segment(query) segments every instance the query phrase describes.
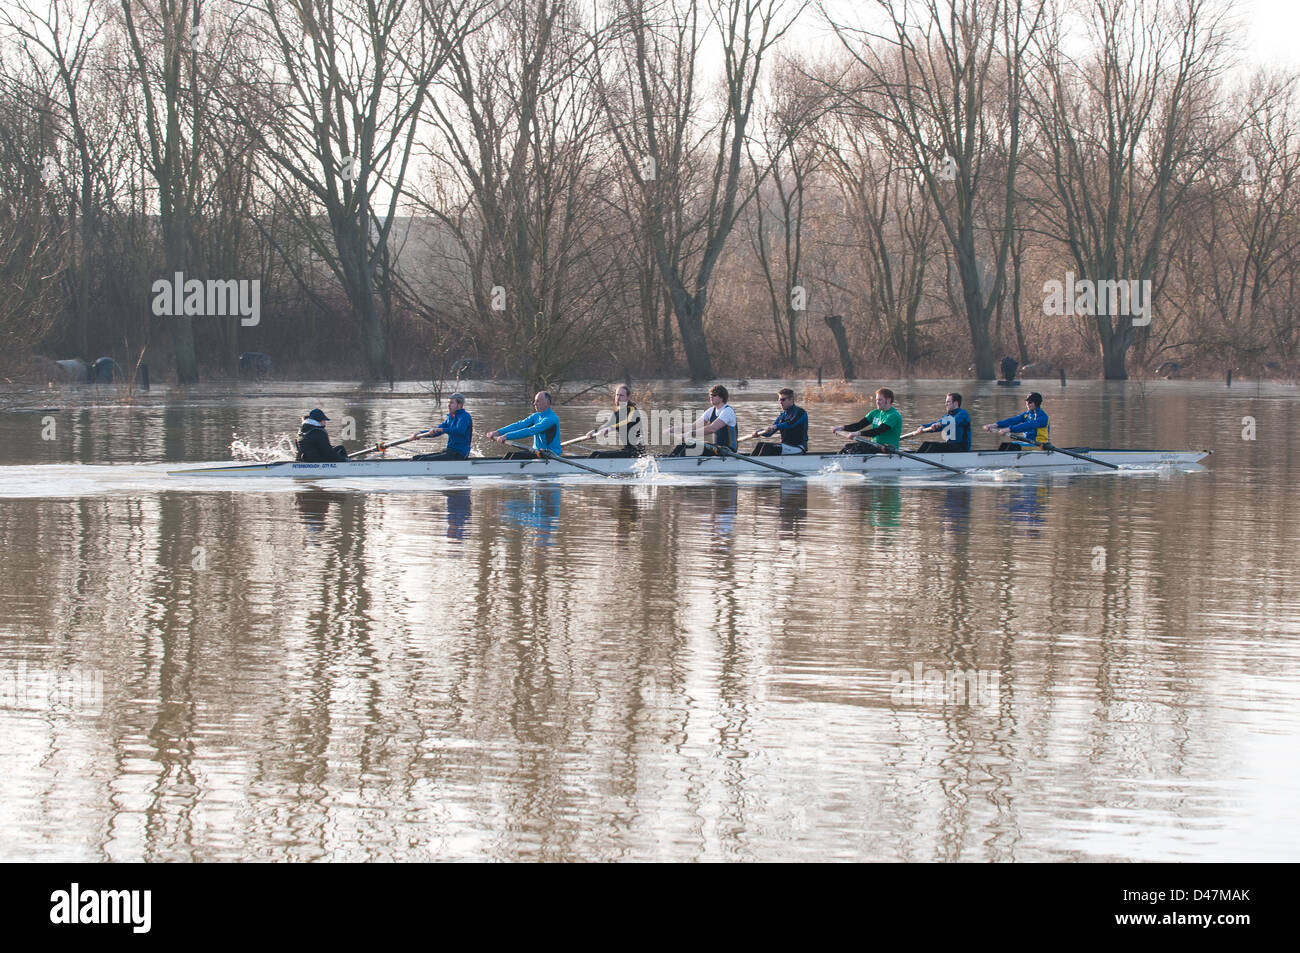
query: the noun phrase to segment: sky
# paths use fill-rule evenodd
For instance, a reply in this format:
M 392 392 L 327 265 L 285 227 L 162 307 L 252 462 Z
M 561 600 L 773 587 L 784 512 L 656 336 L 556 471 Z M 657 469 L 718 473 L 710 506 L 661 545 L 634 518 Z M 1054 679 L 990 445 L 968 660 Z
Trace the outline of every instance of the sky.
M 1239 21 L 1242 28 L 1240 66 L 1248 70 L 1261 65 L 1300 71 L 1300 0 L 1228 0 L 1230 15 Z M 826 5 L 834 11 L 851 11 L 849 22 L 868 22 L 867 17 L 873 15 L 877 6 L 874 0 L 826 0 Z M 825 29 L 813 3 L 804 15 L 808 39 L 814 43 L 825 36 Z

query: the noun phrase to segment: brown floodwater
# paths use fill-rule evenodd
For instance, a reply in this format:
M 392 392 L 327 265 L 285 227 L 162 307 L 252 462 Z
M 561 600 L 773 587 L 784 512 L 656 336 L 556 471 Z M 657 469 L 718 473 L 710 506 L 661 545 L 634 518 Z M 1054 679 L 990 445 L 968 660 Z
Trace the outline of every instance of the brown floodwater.
M 0 860 L 912 860 L 1298 860 L 1300 848 L 1300 520 L 1295 386 L 1041 382 L 1057 444 L 1215 450 L 1203 467 L 1087 476 L 915 477 L 880 483 L 841 473 L 805 479 L 512 479 L 209 483 L 166 475 L 179 462 L 230 460 L 232 440 L 269 454 L 317 404 L 354 449 L 437 422 L 430 397 L 414 386 L 369 391 L 330 382 L 156 391 L 133 404 L 93 390 L 9 392 L 0 434 Z M 529 412 L 515 389 L 484 384 L 467 388 L 479 433 Z M 940 416 L 948 381 L 896 383 L 907 429 Z M 1026 390 L 961 384 L 977 425 L 1020 411 Z M 776 416 L 775 382 L 756 382 L 732 395 L 745 431 Z M 839 445 L 827 428 L 859 417 L 863 403 L 810 406 L 816 450 Z M 655 406 L 704 409 L 704 389 L 658 381 Z M 595 397 L 559 408 L 567 437 L 593 426 Z

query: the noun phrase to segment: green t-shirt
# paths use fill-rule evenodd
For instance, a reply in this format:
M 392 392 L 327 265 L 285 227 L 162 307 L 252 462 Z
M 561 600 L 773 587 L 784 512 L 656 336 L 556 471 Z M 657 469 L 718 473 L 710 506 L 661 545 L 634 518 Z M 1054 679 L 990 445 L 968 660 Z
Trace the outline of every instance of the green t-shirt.
M 871 439 L 880 444 L 897 449 L 901 436 L 902 422 L 901 415 L 895 407 L 891 407 L 887 410 L 883 411 L 875 409 L 868 413 L 866 431 L 882 426 L 887 426 L 889 430 Z

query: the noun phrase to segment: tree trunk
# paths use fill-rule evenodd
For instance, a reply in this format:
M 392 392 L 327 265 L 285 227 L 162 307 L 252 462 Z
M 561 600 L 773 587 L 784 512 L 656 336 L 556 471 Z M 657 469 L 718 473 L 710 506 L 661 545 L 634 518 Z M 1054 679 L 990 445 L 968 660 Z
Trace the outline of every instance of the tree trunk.
M 173 346 L 174 357 L 178 384 L 185 385 L 199 383 L 191 317 L 184 314 L 177 314 L 168 318 Z M 177 273 L 184 273 L 187 257 L 185 253 L 186 239 L 183 214 L 179 214 L 173 209 L 164 220 L 163 227 L 166 238 L 165 260 L 166 264 L 165 273 L 172 281 Z
M 825 322 L 830 329 L 835 339 L 843 372 L 844 380 L 853 380 L 856 376 L 845 330 L 841 315 L 829 315 L 824 318 Z
M 965 293 L 967 313 L 977 380 L 996 380 L 993 347 L 988 318 L 981 300 L 982 296 L 977 285 L 973 288 L 968 286 Z
M 1108 380 L 1128 380 L 1126 359 L 1132 336 L 1130 330 L 1122 325 L 1119 330 L 1112 330 L 1110 317 L 1106 315 L 1098 315 L 1096 319 L 1101 342 L 1103 363 L 1103 377 Z M 1122 323 L 1127 318 L 1119 318 Z
M 672 300 L 685 354 L 693 381 L 703 381 L 712 379 L 713 372 L 703 327 L 702 317 L 705 304 L 705 291 L 692 298 L 681 287 L 673 289 Z

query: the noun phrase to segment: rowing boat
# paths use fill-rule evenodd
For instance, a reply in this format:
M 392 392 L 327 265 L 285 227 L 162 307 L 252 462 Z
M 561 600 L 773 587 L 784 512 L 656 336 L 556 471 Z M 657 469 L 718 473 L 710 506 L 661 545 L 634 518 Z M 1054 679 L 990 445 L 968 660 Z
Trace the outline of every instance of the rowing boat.
M 388 459 L 317 463 L 279 462 L 195 467 L 169 471 L 171 476 L 238 478 L 285 478 L 308 480 L 353 478 L 518 476 L 527 477 L 576 476 L 582 473 L 560 459 L 506 459 L 482 456 L 462 461 L 420 461 L 409 459 Z M 650 458 L 572 458 L 587 468 L 609 476 L 643 476 L 650 472 L 673 475 L 721 477 L 748 476 L 777 476 L 740 458 L 704 456 L 669 457 L 659 456 Z M 999 450 L 924 454 L 925 459 L 959 470 L 993 471 L 1000 470 L 1087 473 L 1114 472 L 1065 453 L 1026 449 L 1017 451 Z M 803 477 L 841 470 L 869 475 L 934 474 L 940 471 L 925 462 L 892 454 L 857 455 L 812 453 L 768 458 Z M 1193 466 L 1212 452 L 1067 448 L 1090 458 L 1127 469 Z

